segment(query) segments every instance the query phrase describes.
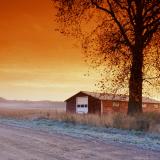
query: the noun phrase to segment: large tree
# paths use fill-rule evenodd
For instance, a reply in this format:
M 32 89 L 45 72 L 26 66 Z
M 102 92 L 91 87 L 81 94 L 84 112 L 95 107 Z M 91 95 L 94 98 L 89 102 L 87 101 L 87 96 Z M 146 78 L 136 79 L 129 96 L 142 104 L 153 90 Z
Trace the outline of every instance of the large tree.
M 67 35 L 69 34 L 81 40 L 83 50 L 90 59 L 91 63 L 96 65 L 94 66 L 106 65 L 106 68 L 110 67 L 114 70 L 115 82 L 121 82 L 122 87 L 123 86 L 122 82 L 128 81 L 129 93 L 128 114 L 142 113 L 142 94 L 144 82 L 145 81 L 152 85 L 153 84 L 152 80 L 155 79 L 158 83 L 160 76 L 160 51 L 159 53 L 160 45 L 160 0 L 53 0 L 57 10 L 57 21 L 59 24 L 59 31 Z

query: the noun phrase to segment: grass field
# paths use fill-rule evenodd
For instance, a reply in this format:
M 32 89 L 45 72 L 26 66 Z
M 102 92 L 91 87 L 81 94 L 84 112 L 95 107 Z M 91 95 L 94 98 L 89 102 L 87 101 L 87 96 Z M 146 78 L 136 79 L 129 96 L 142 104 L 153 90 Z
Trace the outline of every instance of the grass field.
M 62 111 L 58 111 L 50 109 L 10 109 L 0 108 L 0 116 L 3 117 L 7 118 L 26 119 L 51 119 L 59 121 L 70 122 L 76 124 L 84 124 L 101 127 L 105 127 L 110 128 L 108 127 L 114 128 L 132 130 L 155 132 L 160 133 L 160 113 L 153 113 L 155 112 L 149 113 L 144 113 L 141 115 L 136 115 L 133 117 L 120 113 L 110 114 L 101 115 L 89 114 L 85 115 L 64 113 L 66 112 Z

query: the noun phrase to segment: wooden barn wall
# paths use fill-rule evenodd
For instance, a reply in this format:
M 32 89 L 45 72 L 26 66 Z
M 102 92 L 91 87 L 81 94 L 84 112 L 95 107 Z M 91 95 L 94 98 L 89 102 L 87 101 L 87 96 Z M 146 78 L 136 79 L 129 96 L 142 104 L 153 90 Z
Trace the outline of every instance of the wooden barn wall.
M 104 114 L 109 113 L 113 113 L 118 112 L 127 113 L 128 102 L 117 101 L 115 102 L 119 102 L 119 107 L 117 107 L 113 106 L 113 102 L 115 101 L 109 100 L 103 100 L 102 102 L 103 108 L 103 112 Z
M 98 114 L 101 113 L 101 101 L 97 99 L 90 96 L 88 96 L 88 108 L 89 106 L 88 110 L 89 108 L 88 112 L 92 114 L 94 113 Z
M 101 111 L 101 104 L 100 100 L 97 99 L 92 97 L 85 94 L 84 93 L 80 93 L 78 94 L 77 94 L 66 101 L 67 102 L 66 105 L 66 111 L 72 113 L 76 113 L 76 97 L 85 97 L 87 96 L 88 98 L 88 113 L 100 113 Z
M 109 100 L 104 100 L 106 101 L 102 101 L 103 107 L 103 111 L 104 115 L 106 113 L 114 113 L 116 112 L 127 113 L 128 107 L 128 102 L 125 102 L 119 101 L 119 105 L 120 103 L 119 107 L 114 107 L 113 105 L 113 101 Z M 144 102 L 145 106 L 143 106 L 143 112 L 160 112 L 160 104 L 149 103 L 145 103 Z
M 68 101 L 67 99 L 66 106 L 66 112 L 69 113 L 76 113 L 76 108 L 75 107 L 76 103 L 76 99 L 77 98 L 74 97 L 70 98 Z
M 160 112 L 160 104 L 150 103 L 146 104 L 148 103 L 144 103 L 147 105 L 143 106 L 143 112 Z

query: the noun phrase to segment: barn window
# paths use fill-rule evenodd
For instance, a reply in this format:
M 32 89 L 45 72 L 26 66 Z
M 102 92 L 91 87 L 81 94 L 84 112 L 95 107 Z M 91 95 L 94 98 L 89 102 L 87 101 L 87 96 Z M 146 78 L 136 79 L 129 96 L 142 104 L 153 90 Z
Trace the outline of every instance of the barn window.
M 89 106 L 86 104 L 85 107 L 86 108 Z
M 84 105 L 81 105 L 82 108 L 84 108 Z
M 158 104 L 154 104 L 154 108 L 157 109 L 158 109 Z
M 78 108 L 80 108 L 80 105 L 77 105 Z
M 120 103 L 115 101 L 115 102 L 112 103 L 112 106 L 115 107 L 119 107 L 120 105 Z
M 147 104 L 142 104 L 142 107 L 145 108 L 147 107 Z

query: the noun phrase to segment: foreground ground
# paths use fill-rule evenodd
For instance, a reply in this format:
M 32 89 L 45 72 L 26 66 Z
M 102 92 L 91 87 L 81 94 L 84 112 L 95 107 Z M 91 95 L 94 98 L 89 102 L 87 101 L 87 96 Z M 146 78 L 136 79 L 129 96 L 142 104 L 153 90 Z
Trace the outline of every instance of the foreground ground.
M 138 147 L 134 145 L 128 145 L 128 143 L 122 143 L 114 141 L 108 141 L 94 137 L 91 138 L 90 136 L 86 137 L 85 133 L 81 133 L 83 134 L 78 137 L 75 131 L 71 130 L 70 126 L 67 127 L 71 134 L 66 134 L 65 127 L 64 128 L 64 134 L 57 129 L 59 125 L 58 124 L 56 129 L 56 123 L 53 123 L 54 129 L 56 131 L 52 132 L 51 130 L 46 129 L 46 122 L 37 120 L 35 126 L 34 121 L 24 122 L 19 121 L 15 120 L 0 120 L 0 160 L 122 160 L 126 159 L 131 160 L 160 160 L 160 154 L 159 150 L 143 149 Z M 51 128 L 53 128 L 52 125 L 48 123 Z M 36 127 L 37 123 L 41 127 Z M 28 125 L 32 123 L 32 126 Z M 85 130 L 89 130 L 86 127 Z M 157 140 L 156 143 L 160 143 Z M 78 130 L 82 131 L 81 129 Z

